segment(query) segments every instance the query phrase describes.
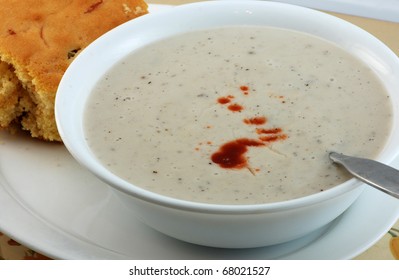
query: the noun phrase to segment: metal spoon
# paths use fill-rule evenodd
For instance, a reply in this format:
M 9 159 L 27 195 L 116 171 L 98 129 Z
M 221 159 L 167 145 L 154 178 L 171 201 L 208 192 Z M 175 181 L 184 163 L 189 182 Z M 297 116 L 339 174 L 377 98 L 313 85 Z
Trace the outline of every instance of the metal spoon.
M 389 166 L 379 162 L 372 160 L 368 159 L 349 156 L 334 152 L 330 152 L 329 156 L 332 161 L 341 165 L 349 172 L 356 177 L 367 184 L 376 188 L 390 195 L 399 199 L 399 170 L 393 168 Z

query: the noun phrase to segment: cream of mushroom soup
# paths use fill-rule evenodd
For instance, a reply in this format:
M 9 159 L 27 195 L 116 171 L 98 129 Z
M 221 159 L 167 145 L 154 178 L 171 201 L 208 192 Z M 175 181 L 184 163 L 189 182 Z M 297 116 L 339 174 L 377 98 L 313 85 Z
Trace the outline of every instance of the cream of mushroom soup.
M 375 157 L 384 146 L 392 125 L 392 110 L 388 94 L 373 71 L 365 64 L 334 44 L 313 36 L 280 28 L 243 26 L 194 31 L 171 37 L 136 50 L 112 67 L 95 87 L 88 103 L 85 119 L 85 135 L 92 150 L 103 164 L 114 173 L 136 185 L 163 195 L 199 202 L 225 204 L 255 204 L 289 200 L 323 191 L 351 178 L 344 170 L 332 164 L 328 157 L 329 150 L 365 157 Z

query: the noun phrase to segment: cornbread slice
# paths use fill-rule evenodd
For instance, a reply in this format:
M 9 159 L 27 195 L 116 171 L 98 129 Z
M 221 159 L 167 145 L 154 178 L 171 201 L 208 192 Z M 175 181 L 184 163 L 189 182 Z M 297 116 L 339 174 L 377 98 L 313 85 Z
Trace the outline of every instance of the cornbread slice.
M 54 104 L 57 88 L 64 72 L 79 52 L 98 37 L 115 27 L 129 20 L 147 13 L 147 4 L 142 0 L 24 0 L 0 0 L 0 128 L 11 130 L 19 127 L 30 132 L 32 137 L 53 141 L 61 141 L 56 125 L 54 114 Z

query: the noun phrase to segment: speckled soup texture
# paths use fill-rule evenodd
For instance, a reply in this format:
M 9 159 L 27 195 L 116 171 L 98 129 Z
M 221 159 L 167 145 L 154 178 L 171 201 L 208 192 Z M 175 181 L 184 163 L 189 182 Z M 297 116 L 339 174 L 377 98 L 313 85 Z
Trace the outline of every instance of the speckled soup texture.
M 87 141 L 98 158 L 113 172 L 136 185 L 168 196 L 207 203 L 242 204 L 273 202 L 296 198 L 323 191 L 348 179 L 346 172 L 331 163 L 327 156 L 330 150 L 357 156 L 375 157 L 385 143 L 392 125 L 392 110 L 388 94 L 372 70 L 343 50 L 324 40 L 294 31 L 265 27 L 247 27 L 243 26 L 204 30 L 183 34 L 154 43 L 132 53 L 112 68 L 101 80 L 93 91 L 87 106 L 85 125 Z

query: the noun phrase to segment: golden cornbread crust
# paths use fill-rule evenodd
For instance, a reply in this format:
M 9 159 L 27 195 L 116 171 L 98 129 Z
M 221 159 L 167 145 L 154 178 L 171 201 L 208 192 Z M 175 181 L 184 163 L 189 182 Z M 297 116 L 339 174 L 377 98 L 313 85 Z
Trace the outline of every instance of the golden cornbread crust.
M 0 0 L 0 127 L 9 130 L 18 127 L 29 131 L 32 137 L 40 138 L 51 141 L 61 141 L 55 122 L 54 111 L 54 106 L 56 91 L 62 76 L 76 55 L 98 37 L 115 27 L 129 20 L 147 13 L 147 4 L 141 0 L 24 0 Z

